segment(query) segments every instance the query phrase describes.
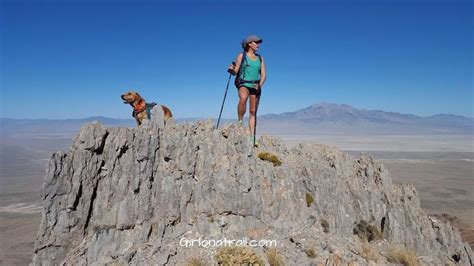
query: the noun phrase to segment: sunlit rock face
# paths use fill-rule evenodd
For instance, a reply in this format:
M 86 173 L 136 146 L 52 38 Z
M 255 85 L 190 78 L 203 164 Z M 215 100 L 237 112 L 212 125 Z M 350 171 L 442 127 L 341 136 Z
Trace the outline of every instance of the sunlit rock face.
M 416 190 L 410 185 L 393 185 L 387 169 L 371 157 L 363 155 L 355 161 L 335 147 L 305 143 L 288 150 L 277 138 L 264 136 L 259 139 L 259 146 L 254 149 L 245 127 L 230 124 L 216 131 L 211 120 L 186 124 L 164 123 L 155 109 L 154 119 L 144 128 L 107 128 L 97 122 L 85 125 L 75 138 L 70 151 L 53 153 L 49 162 L 43 188 L 44 210 L 35 245 L 34 265 L 104 265 L 108 264 L 129 265 L 184 265 L 194 259 L 210 265 L 224 263 L 222 253 L 230 246 L 247 243 L 250 250 L 262 263 L 269 264 L 271 249 L 287 265 L 314 265 L 336 263 L 357 265 L 397 263 L 394 250 L 410 254 L 419 262 L 432 265 L 443 265 L 450 262 L 469 266 L 473 258 L 471 248 L 460 240 L 459 233 L 449 225 L 427 215 L 421 210 Z M 281 165 L 260 156 L 263 151 L 277 158 Z

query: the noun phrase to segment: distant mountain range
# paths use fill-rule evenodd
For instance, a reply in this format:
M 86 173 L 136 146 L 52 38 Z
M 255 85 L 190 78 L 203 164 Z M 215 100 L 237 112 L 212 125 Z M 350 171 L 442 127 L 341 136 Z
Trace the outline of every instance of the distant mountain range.
M 261 116 L 258 120 L 259 126 L 269 132 L 283 134 L 301 134 L 324 133 L 351 134 L 355 133 L 368 134 L 396 134 L 439 133 L 474 133 L 474 119 L 457 115 L 443 114 L 439 114 L 427 117 L 422 117 L 411 114 L 404 114 L 374 110 L 357 109 L 349 105 L 343 104 L 320 103 L 292 112 L 288 112 L 280 114 L 269 114 Z
M 279 114 L 267 114 L 258 117 L 258 125 L 259 133 L 282 135 L 306 135 L 329 134 L 345 135 L 362 134 L 454 134 L 474 134 L 474 119 L 457 115 L 439 114 L 426 117 L 422 117 L 411 114 L 404 114 L 374 110 L 357 109 L 349 105 L 343 104 L 320 103 L 292 112 L 287 112 Z M 51 120 L 47 119 L 16 119 L 0 118 L 1 134 L 48 134 L 52 132 L 69 135 L 75 134 L 83 124 L 97 120 L 108 126 L 119 126 L 134 127 L 136 122 L 132 119 L 117 119 L 99 116 L 80 119 Z M 177 119 L 178 123 L 188 122 L 202 119 L 196 118 Z M 220 125 L 231 122 L 234 120 L 224 119 Z

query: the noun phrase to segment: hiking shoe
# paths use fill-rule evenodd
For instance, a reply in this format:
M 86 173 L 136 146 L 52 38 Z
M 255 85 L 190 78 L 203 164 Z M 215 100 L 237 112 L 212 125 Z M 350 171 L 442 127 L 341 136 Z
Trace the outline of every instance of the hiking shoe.
M 238 126 L 243 126 L 243 120 L 239 120 L 237 123 Z

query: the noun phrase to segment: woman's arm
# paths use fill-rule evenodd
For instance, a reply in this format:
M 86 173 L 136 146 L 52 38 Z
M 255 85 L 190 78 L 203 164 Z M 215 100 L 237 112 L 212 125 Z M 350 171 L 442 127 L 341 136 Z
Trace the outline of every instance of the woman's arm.
M 260 78 L 259 87 L 261 88 L 265 82 L 266 78 L 266 70 L 264 61 L 263 56 L 260 56 L 261 60 Z
M 233 73 L 231 74 L 235 75 L 237 74 L 240 68 L 241 62 L 242 62 L 243 54 L 241 53 L 239 53 L 236 58 L 235 63 L 235 65 L 232 65 L 232 63 L 229 67 L 230 70 L 233 70 Z

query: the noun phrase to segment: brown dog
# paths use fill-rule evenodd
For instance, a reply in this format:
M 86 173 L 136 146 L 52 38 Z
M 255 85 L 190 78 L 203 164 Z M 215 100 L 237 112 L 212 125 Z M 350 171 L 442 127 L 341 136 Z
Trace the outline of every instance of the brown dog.
M 146 103 L 145 99 L 138 93 L 134 91 L 130 91 L 121 95 L 121 97 L 125 104 L 129 104 L 132 106 L 133 110 L 132 116 L 136 119 L 137 126 L 140 126 L 145 119 L 150 119 L 151 113 L 151 109 L 157 104 L 153 102 L 151 103 Z M 165 106 L 160 105 L 163 111 L 164 117 L 163 117 L 165 122 L 171 118 L 172 114 L 169 108 Z

